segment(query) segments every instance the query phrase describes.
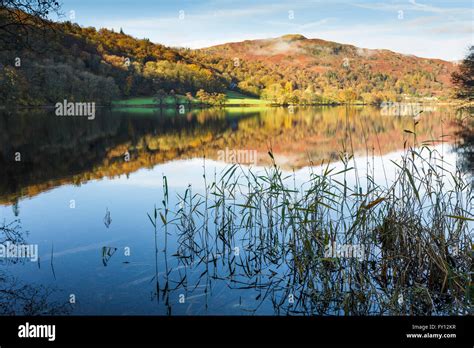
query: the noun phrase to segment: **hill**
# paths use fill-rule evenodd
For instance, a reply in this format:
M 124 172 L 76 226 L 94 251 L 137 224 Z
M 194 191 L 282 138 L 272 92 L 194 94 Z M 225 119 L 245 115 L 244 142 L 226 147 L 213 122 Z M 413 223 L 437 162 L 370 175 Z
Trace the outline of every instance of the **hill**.
M 175 49 L 156 44 L 147 39 L 137 39 L 125 34 L 105 29 L 97 30 L 91 27 L 84 28 L 70 22 L 52 23 L 46 28 L 37 28 L 34 23 L 29 31 L 31 45 L 13 49 L 4 45 L 0 39 L 0 104 L 9 106 L 28 105 L 50 105 L 65 99 L 73 101 L 94 101 L 101 104 L 109 104 L 112 100 L 131 97 L 154 95 L 159 88 L 168 92 L 172 90 L 183 95 L 188 92 L 195 93 L 201 89 L 211 92 L 220 92 L 225 90 L 225 82 L 215 71 L 181 54 Z M 15 35 L 21 36 L 21 27 Z M 0 11 L 0 24 L 3 15 Z
M 265 103 L 287 104 L 376 103 L 413 98 L 447 99 L 452 95 L 450 77 L 456 66 L 446 61 L 408 56 L 386 50 L 370 50 L 318 39 L 309 39 L 301 35 L 286 35 L 278 38 L 230 43 L 197 50 L 173 48 L 154 43 L 147 39 L 137 39 L 122 32 L 80 26 L 70 22 L 52 23 L 45 28 L 36 28 L 34 22 L 28 30 L 33 45 L 14 49 L 0 46 L 0 104 L 9 106 L 28 105 L 52 105 L 65 99 L 72 101 L 93 101 L 102 105 L 109 105 L 113 100 L 146 97 L 150 100 L 159 90 L 161 95 L 184 96 L 189 100 L 196 98 L 199 90 L 214 94 L 227 92 L 227 104 L 238 104 L 240 100 L 248 104 L 261 104 L 256 98 L 263 99 Z M 0 23 L 4 14 L 0 10 Z M 20 31 L 12 36 L 22 35 Z
M 456 69 L 453 63 L 437 59 L 428 59 L 405 55 L 382 49 L 373 50 L 317 39 L 309 39 L 301 35 L 286 35 L 278 38 L 259 40 L 250 40 L 214 46 L 196 51 L 193 57 L 215 69 L 232 80 L 240 91 L 280 102 L 298 102 L 309 100 L 321 100 L 346 102 L 363 101 L 368 103 L 412 97 L 447 98 L 451 95 L 451 74 Z

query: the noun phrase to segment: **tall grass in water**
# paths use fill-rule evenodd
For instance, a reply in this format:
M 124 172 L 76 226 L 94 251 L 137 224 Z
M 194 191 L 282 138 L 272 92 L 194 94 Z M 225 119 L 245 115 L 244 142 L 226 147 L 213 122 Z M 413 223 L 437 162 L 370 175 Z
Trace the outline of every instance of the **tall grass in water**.
M 184 275 L 180 272 L 180 279 L 174 281 L 174 290 L 184 287 L 190 292 L 203 282 L 207 293 L 211 281 L 224 281 L 230 289 L 242 289 L 253 297 L 241 309 L 257 314 L 262 305 L 271 305 L 276 314 L 363 315 L 468 314 L 472 305 L 472 244 L 474 200 L 472 184 L 461 171 L 445 162 L 442 155 L 425 144 L 416 144 L 416 122 L 413 129 L 414 145 L 406 147 L 400 161 L 393 162 L 396 169 L 393 180 L 379 185 L 369 169 L 364 177 L 360 177 L 353 156 L 345 152 L 339 155 L 344 168 L 337 170 L 328 165 L 310 169 L 309 180 L 297 186 L 295 174 L 285 176 L 275 162 L 271 151 L 272 166 L 260 172 L 234 164 L 221 173 L 215 173 L 210 183 L 204 166 L 205 191 L 201 194 L 193 193 L 191 186 L 179 198 L 179 205 L 173 210 L 168 205 L 168 186 L 164 180 L 166 220 L 161 214 L 165 234 L 173 226 L 178 236 L 178 246 L 175 255 L 184 269 Z M 196 285 L 188 289 L 187 269 L 198 268 L 202 271 Z M 357 255 L 328 253 L 329 246 L 344 246 L 345 251 L 363 250 Z M 155 209 L 153 223 L 156 233 L 160 233 L 156 213 L 161 209 Z M 354 184 L 349 184 L 351 174 L 356 179 Z

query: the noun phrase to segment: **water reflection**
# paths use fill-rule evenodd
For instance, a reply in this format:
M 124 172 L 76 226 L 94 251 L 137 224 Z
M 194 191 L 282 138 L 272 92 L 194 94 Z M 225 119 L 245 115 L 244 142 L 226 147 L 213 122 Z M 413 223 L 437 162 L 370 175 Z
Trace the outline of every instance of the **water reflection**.
M 251 108 L 194 110 L 180 116 L 173 110 L 138 109 L 131 108 L 110 110 L 102 109 L 94 121 L 72 118 L 56 118 L 52 110 L 0 111 L 0 204 L 14 204 L 22 197 L 31 197 L 57 186 L 68 184 L 80 184 L 90 180 L 132 173 L 141 168 L 151 168 L 157 164 L 178 159 L 200 157 L 219 159 L 218 154 L 223 151 L 249 150 L 256 153 L 258 165 L 269 165 L 267 152 L 271 148 L 280 166 L 287 169 L 304 167 L 310 163 L 318 164 L 324 161 L 336 161 L 340 150 L 371 156 L 379 156 L 399 149 L 412 141 L 412 137 L 404 130 L 413 128 L 413 118 L 407 117 L 381 115 L 380 109 L 372 108 L 321 107 L 317 108 L 297 108 L 289 110 L 285 108 Z M 424 113 L 416 129 L 419 138 L 436 141 L 453 141 L 447 135 L 453 134 L 454 124 L 454 112 L 450 109 L 430 109 Z
M 60 301 L 53 299 L 58 290 L 47 286 L 28 283 L 23 282 L 9 275 L 4 272 L 0 272 L 0 315 L 16 316 L 21 315 L 27 316 L 46 315 L 69 315 L 72 311 L 72 306 L 66 300 Z
M 423 152 L 422 157 L 433 161 L 433 168 L 452 165 L 454 156 L 445 142 L 455 141 L 455 112 L 450 109 L 426 110 L 418 120 L 407 117 L 381 115 L 378 109 L 337 107 L 333 108 L 296 108 L 293 113 L 284 108 L 205 110 L 194 110 L 182 116 L 172 111 L 147 109 L 101 110 L 94 120 L 57 118 L 47 111 L 4 113 L 0 116 L 0 217 L 9 222 L 20 216 L 30 234 L 28 241 L 39 245 L 42 267 L 30 262 L 14 264 L 9 270 L 22 285 L 63 289 L 80 299 L 70 309 L 70 314 L 155 314 L 159 315 L 212 314 L 317 314 L 321 315 L 414 314 L 463 314 L 469 306 L 466 297 L 470 225 L 444 215 L 458 216 L 473 209 L 465 201 L 420 213 L 431 199 L 442 198 L 434 194 L 423 196 L 426 179 L 440 184 L 449 176 L 421 170 L 411 179 L 392 164 L 414 143 L 435 145 L 433 152 Z M 256 151 L 258 165 L 272 168 L 250 185 L 243 185 L 234 174 L 249 175 L 242 167 L 216 161 L 223 149 L 242 149 Z M 324 254 L 329 240 L 339 245 L 366 243 L 368 259 L 348 258 L 335 261 Z M 333 162 L 341 176 L 322 179 L 327 165 L 318 166 L 322 161 Z M 65 298 L 52 292 L 43 303 L 52 309 Z M 392 201 L 381 195 L 380 186 L 386 183 L 400 189 L 391 191 Z M 461 174 L 455 171 L 458 184 L 449 194 L 455 197 L 469 197 L 458 192 Z M 334 190 L 335 180 L 346 185 L 346 191 Z M 9 230 L 11 236 L 23 237 L 22 230 Z M 303 183 L 309 179 L 317 183 L 308 190 Z M 273 160 L 283 167 L 284 173 L 272 166 Z M 405 231 L 406 226 L 412 226 L 415 236 Z M 438 265 L 449 265 L 448 278 L 444 278 L 446 269 Z M 436 152 L 441 154 L 442 162 L 435 162 Z M 286 187 L 277 180 L 287 176 Z M 327 205 L 343 215 L 338 218 Z M 419 191 L 412 190 L 412 179 Z M 18 152 L 22 161 L 14 161 Z M 18 287 L 12 293 L 23 294 Z M 395 192 L 404 193 L 396 200 Z
M 455 148 L 460 158 L 461 165 L 465 171 L 474 172 L 474 108 L 463 108 L 458 111 L 457 123 L 458 127 L 456 134 L 458 142 L 457 146 Z
M 236 166 L 222 170 L 215 181 L 211 178 L 205 189 L 195 193 L 191 186 L 178 194 L 177 204 L 170 206 L 167 191 L 167 178 L 163 178 L 163 204 L 148 215 L 155 232 L 155 257 L 164 261 L 164 268 L 155 271 L 156 299 L 162 298 L 161 313 L 214 314 L 340 315 L 389 315 L 466 314 L 470 310 L 469 281 L 472 225 L 453 214 L 472 211 L 472 190 L 464 183 L 462 175 L 456 177 L 457 186 L 445 181 L 445 169 L 432 167 L 444 156 L 437 148 L 430 152 L 431 156 L 422 156 L 423 160 L 411 162 L 416 150 L 409 150 L 401 160 L 407 166 L 396 173 L 393 184 L 386 189 L 372 181 L 354 186 L 346 183 L 346 174 L 354 175 L 354 171 L 344 166 L 332 172 L 320 167 L 321 174 L 312 173 L 305 185 L 293 184 L 297 179 L 275 168 L 254 174 Z M 156 239 L 170 230 L 175 241 L 170 245 L 161 237 L 163 251 L 159 250 Z M 430 168 L 430 175 L 414 176 L 405 170 L 414 164 L 421 173 Z M 458 197 L 456 201 L 446 200 L 446 194 Z M 340 250 L 328 252 L 327 245 Z
M 17 277 L 10 275 L 6 266 L 24 263 L 26 260 L 19 257 L 4 257 L 7 255 L 2 255 L 1 265 L 4 267 L 0 270 L 0 315 L 66 315 L 72 312 L 72 307 L 70 303 L 65 300 L 65 295 L 55 287 L 27 282 L 20 280 Z M 26 245 L 26 236 L 29 234 L 23 230 L 19 219 L 8 223 L 3 223 L 0 227 L 0 245 L 5 246 L 10 245 Z M 62 300 L 57 300 L 56 296 L 62 297 Z M 38 258 L 38 267 L 41 261 Z

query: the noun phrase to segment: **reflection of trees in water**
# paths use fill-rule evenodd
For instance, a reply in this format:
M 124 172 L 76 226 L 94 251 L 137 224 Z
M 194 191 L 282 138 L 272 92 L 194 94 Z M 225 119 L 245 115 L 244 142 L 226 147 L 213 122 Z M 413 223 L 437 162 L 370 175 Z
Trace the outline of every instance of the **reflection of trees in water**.
M 72 310 L 71 305 L 66 301 L 62 302 L 51 300 L 57 290 L 41 285 L 27 284 L 3 273 L 0 273 L 0 315 L 68 315 Z
M 199 157 L 217 159 L 219 150 L 230 149 L 243 149 L 254 150 L 261 154 L 266 154 L 270 145 L 276 156 L 283 156 L 282 161 L 292 168 L 306 167 L 308 156 L 315 163 L 336 160 L 338 151 L 346 144 L 350 134 L 354 152 L 366 154 L 369 150 L 378 155 L 400 149 L 404 141 L 412 140 L 402 131 L 411 127 L 412 121 L 410 117 L 383 116 L 377 108 L 343 108 L 297 108 L 291 114 L 287 108 L 266 108 L 243 110 L 214 109 L 194 110 L 185 115 L 176 114 L 176 110 L 131 109 L 127 112 L 118 110 L 101 110 L 93 121 L 82 118 L 56 118 L 51 111 L 40 110 L 8 114 L 4 110 L 0 117 L 0 202 L 13 204 L 19 197 L 32 196 L 56 186 L 130 173 L 142 168 L 177 159 Z M 431 139 L 441 136 L 442 131 L 450 132 L 440 121 L 441 117 L 449 117 L 449 109 L 425 113 L 417 126 L 417 137 Z M 266 156 L 258 156 L 258 165 L 269 164 Z M 14 162 L 15 152 L 21 152 L 21 162 Z M 123 156 L 127 152 L 131 155 L 128 161 Z
M 16 244 L 25 244 L 25 238 L 29 232 L 24 231 L 21 226 L 20 220 L 15 220 L 9 223 L 3 222 L 0 226 L 0 244 L 5 244 L 3 243 L 10 242 Z
M 53 111 L 43 110 L 28 110 L 28 112 L 18 111 L 10 114 L 6 111 L 0 112 L 0 194 L 12 203 L 19 197 L 26 195 L 34 195 L 51 187 L 65 183 L 79 183 L 85 180 L 128 173 L 147 166 L 173 159 L 179 156 L 191 146 L 199 146 L 208 134 L 218 135 L 230 127 L 230 121 L 221 112 L 215 113 L 203 112 L 196 115 L 196 111 L 184 116 L 175 114 L 175 110 L 170 114 L 162 111 L 150 110 L 151 114 L 131 113 L 104 110 L 92 121 L 79 118 L 58 118 L 53 115 Z M 130 161 L 123 160 L 125 151 L 130 151 Z M 14 162 L 16 152 L 21 153 L 21 161 Z
M 19 280 L 3 271 L 0 271 L 0 315 L 64 315 L 68 314 L 72 311 L 72 307 L 67 301 L 59 302 L 51 299 L 58 291 L 50 287 L 33 284 L 28 284 Z M 25 238 L 26 234 L 22 229 L 19 220 L 15 220 L 8 224 L 4 223 L 0 227 L 0 245 L 9 242 L 16 245 L 25 244 L 26 242 Z M 20 259 L 9 259 L 7 262 L 18 263 Z

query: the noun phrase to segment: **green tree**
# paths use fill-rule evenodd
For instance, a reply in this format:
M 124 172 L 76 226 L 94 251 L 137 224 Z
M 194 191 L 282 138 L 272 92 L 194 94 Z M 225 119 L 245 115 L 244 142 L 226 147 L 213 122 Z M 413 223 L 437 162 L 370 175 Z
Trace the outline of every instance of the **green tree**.
M 193 99 L 192 93 L 188 92 L 187 92 L 185 96 L 189 106 L 191 106 L 193 102 L 194 98 Z
M 469 53 L 459 66 L 459 70 L 452 74 L 452 81 L 455 85 L 456 97 L 462 99 L 470 101 L 474 100 L 474 46 L 470 46 Z
M 169 94 L 171 97 L 176 107 L 178 106 L 178 97 L 175 91 L 172 89 Z
M 162 89 L 160 89 L 155 93 L 154 100 L 154 101 L 158 103 L 161 107 L 163 104 L 164 99 L 169 95 Z

